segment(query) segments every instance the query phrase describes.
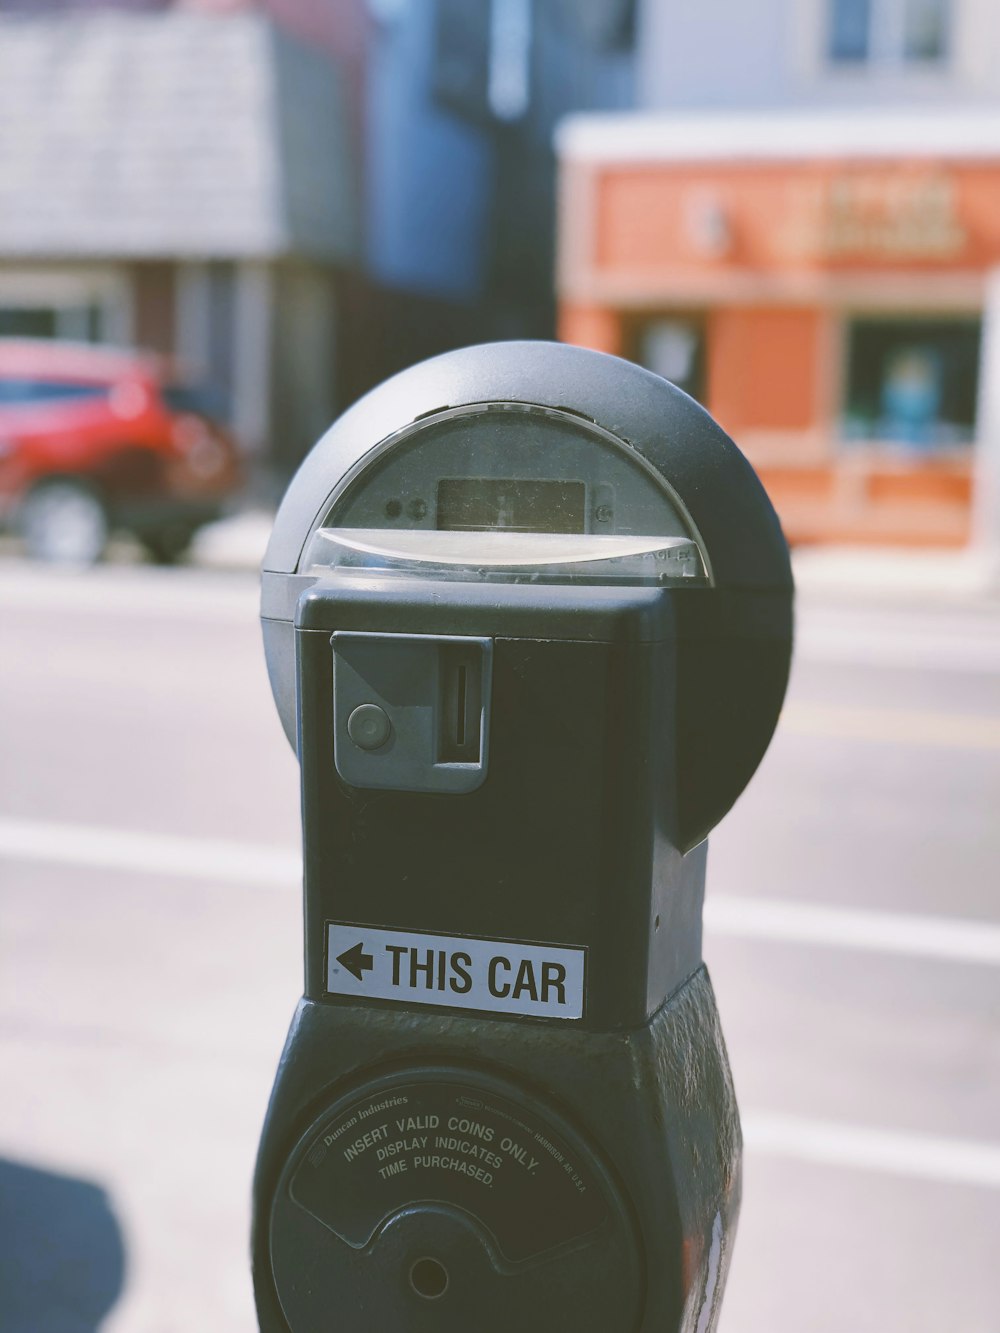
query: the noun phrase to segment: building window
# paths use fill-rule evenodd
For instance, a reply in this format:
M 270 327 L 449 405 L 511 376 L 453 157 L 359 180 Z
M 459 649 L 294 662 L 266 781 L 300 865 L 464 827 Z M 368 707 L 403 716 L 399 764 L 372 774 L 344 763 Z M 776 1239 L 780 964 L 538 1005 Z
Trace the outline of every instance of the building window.
M 492 12 L 491 0 L 436 0 L 434 11 L 434 59 L 432 83 L 434 96 L 452 111 L 472 120 L 488 120 L 490 116 L 489 100 Z
M 981 326 L 977 319 L 925 320 L 865 319 L 852 320 L 848 328 L 847 373 L 843 433 L 848 440 L 899 444 L 920 452 L 968 445 L 974 438 Z
M 893 66 L 942 63 L 947 59 L 951 0 L 829 0 L 829 16 L 827 52 L 830 62 L 839 65 Z
M 705 342 L 703 322 L 696 317 L 669 317 L 648 322 L 640 331 L 636 358 L 643 366 L 666 379 L 700 402 L 705 400 Z
M 474 121 L 516 121 L 526 114 L 530 100 L 531 50 L 534 0 L 435 0 L 433 95 L 452 111 Z
M 532 17 L 532 0 L 492 0 L 489 66 L 488 101 L 491 111 L 501 121 L 515 121 L 527 112 L 530 99 L 530 68 Z
M 77 341 L 96 342 L 101 338 L 101 309 L 96 304 L 59 306 L 7 304 L 0 296 L 0 336 L 51 338 L 65 338 Z
M 600 52 L 631 52 L 635 46 L 637 22 L 637 0 L 548 0 L 548 9 L 555 15 L 564 31 L 592 50 Z
M 129 342 L 132 322 L 131 291 L 126 270 L 121 266 L 89 266 L 0 264 L 0 337 L 56 338 L 84 342 Z
M 0 377 L 0 404 L 7 406 L 32 406 L 40 404 L 51 404 L 107 398 L 110 394 L 110 386 L 106 384 L 93 384 L 81 382 L 52 380 L 37 380 Z

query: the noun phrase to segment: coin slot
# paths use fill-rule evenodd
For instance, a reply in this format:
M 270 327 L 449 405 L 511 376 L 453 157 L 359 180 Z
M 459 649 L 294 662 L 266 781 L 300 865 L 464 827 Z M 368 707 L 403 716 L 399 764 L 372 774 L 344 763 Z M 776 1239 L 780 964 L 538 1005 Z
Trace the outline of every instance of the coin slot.
M 424 1257 L 414 1262 L 410 1269 L 409 1276 L 410 1285 L 416 1294 L 425 1299 L 432 1300 L 440 1298 L 448 1289 L 449 1277 L 446 1268 L 438 1261 L 432 1258 Z
M 457 696 L 456 719 L 456 741 L 459 748 L 464 747 L 466 740 L 467 673 L 468 669 L 464 663 L 457 667 Z
M 481 757 L 482 671 L 482 650 L 477 646 L 468 647 L 460 642 L 442 645 L 440 671 L 440 691 L 437 759 L 439 763 L 479 763 Z

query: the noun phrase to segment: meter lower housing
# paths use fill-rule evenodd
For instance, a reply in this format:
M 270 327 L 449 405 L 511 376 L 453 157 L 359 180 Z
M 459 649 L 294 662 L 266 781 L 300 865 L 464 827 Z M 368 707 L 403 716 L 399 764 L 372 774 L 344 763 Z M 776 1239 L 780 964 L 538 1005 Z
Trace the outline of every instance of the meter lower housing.
M 711 987 L 700 957 L 705 844 L 683 853 L 679 827 L 684 775 L 678 760 L 679 662 L 700 591 L 634 586 L 455 584 L 370 578 L 319 583 L 298 599 L 295 633 L 305 858 L 306 986 L 279 1068 L 257 1163 L 253 1249 L 257 1309 L 263 1333 L 399 1333 L 406 1331 L 630 1333 L 714 1328 L 739 1204 L 741 1144 L 737 1111 Z M 350 734 L 355 708 L 370 705 L 384 714 L 395 741 L 379 786 L 379 730 Z M 372 699 L 339 706 L 334 681 L 345 641 L 353 688 Z M 402 673 L 411 696 L 379 661 L 397 651 L 441 666 Z M 457 644 L 474 646 L 459 692 L 448 687 Z M 410 720 L 422 702 L 434 728 L 430 741 Z M 571 968 L 544 958 L 580 958 L 579 1006 Z

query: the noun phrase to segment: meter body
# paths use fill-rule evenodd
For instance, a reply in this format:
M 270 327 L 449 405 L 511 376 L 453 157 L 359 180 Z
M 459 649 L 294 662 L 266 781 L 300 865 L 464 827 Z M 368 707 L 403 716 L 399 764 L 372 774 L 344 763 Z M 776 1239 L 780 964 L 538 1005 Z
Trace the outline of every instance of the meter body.
M 769 502 L 739 451 L 701 409 L 673 386 L 628 363 L 573 347 L 513 342 L 448 354 L 397 376 L 349 411 L 318 444 L 289 488 L 264 562 L 262 614 L 268 664 L 279 712 L 300 759 L 304 858 L 305 982 L 268 1108 L 255 1179 L 253 1265 L 260 1328 L 268 1333 L 526 1329 L 633 1333 L 714 1327 L 732 1245 L 740 1192 L 740 1130 L 729 1070 L 700 942 L 707 834 L 747 783 L 771 736 L 785 688 L 791 640 L 791 582 L 785 545 Z

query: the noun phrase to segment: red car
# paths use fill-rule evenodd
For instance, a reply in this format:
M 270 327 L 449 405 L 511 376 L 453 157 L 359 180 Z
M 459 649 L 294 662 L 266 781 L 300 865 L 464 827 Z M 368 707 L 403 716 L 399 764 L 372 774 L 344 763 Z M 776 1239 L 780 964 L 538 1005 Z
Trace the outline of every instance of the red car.
M 154 355 L 83 344 L 0 338 L 0 523 L 18 530 L 31 557 L 87 564 L 99 560 L 112 530 L 132 531 L 157 561 L 171 562 L 185 550 L 199 527 L 218 518 L 242 479 L 237 450 L 204 391 L 173 378 L 167 363 Z

